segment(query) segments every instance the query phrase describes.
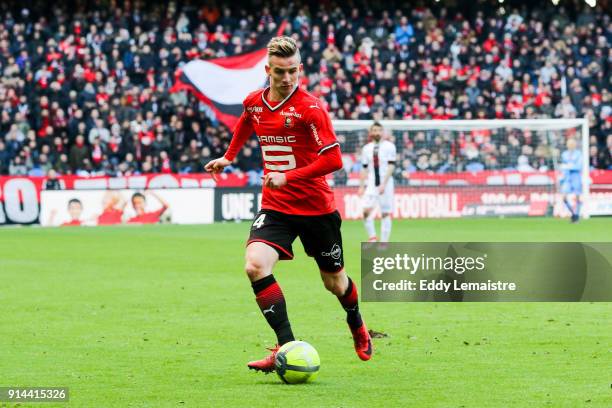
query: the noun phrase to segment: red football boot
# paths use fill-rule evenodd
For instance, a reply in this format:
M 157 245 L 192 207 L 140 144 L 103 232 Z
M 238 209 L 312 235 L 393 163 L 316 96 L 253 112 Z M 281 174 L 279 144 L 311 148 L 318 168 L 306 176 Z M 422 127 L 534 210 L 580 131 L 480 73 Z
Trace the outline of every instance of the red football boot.
M 252 361 L 247 364 L 249 369 L 252 369 L 257 371 L 261 371 L 267 373 L 269 373 L 275 370 L 275 357 L 280 346 L 276 344 L 276 346 L 272 348 L 267 348 L 272 353 L 260 360 Z
M 371 339 L 366 326 L 365 323 L 357 329 L 351 330 L 353 337 L 355 350 L 358 356 L 361 360 L 366 361 L 371 358 L 373 349 Z

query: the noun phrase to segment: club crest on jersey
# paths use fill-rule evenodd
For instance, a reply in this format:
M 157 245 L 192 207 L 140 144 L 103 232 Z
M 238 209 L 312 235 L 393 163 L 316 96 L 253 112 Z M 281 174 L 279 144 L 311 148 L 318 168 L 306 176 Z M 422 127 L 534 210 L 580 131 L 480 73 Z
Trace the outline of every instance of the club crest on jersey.
M 294 125 L 292 120 L 291 117 L 287 116 L 285 117 L 284 126 L 286 128 L 292 128 L 293 126 Z

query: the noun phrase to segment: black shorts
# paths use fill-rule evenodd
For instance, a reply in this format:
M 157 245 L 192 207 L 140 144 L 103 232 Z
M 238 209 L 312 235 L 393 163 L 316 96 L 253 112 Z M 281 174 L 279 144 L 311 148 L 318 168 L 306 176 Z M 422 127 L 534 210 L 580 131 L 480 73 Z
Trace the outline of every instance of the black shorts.
M 261 210 L 257 215 L 251 227 L 250 234 L 247 245 L 253 242 L 263 242 L 276 249 L 281 260 L 293 259 L 292 242 L 299 236 L 305 251 L 308 256 L 314 257 L 320 269 L 327 272 L 338 272 L 344 267 L 341 231 L 341 218 L 338 211 L 329 214 L 314 216 L 306 216 L 286 214 L 271 210 Z

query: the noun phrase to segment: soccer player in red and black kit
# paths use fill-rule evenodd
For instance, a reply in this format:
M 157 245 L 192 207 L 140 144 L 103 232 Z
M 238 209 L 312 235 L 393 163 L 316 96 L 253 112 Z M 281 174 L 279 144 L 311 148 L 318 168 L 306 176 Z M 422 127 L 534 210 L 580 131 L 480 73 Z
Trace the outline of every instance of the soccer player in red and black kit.
M 262 150 L 264 169 L 262 208 L 252 224 L 246 250 L 246 272 L 251 282 L 257 303 L 268 323 L 276 334 L 278 343 L 264 359 L 247 363 L 249 368 L 266 372 L 274 371 L 274 357 L 280 346 L 294 339 L 282 290 L 271 273 L 276 261 L 293 259 L 292 242 L 299 236 L 306 253 L 315 259 L 326 288 L 337 296 L 347 315 L 347 322 L 353 335 L 355 351 L 361 360 L 369 360 L 372 354 L 372 343 L 359 311 L 357 288 L 344 270 L 340 215 L 336 209 L 332 192 L 324 177 L 342 167 L 341 152 L 328 115 L 318 98 L 297 87 L 303 67 L 297 43 L 291 37 L 275 37 L 268 44 L 268 63 L 265 69 L 270 81 L 268 88 L 251 93 L 244 101 L 244 110 L 234 131 L 233 139 L 225 155 L 208 163 L 205 167 L 208 172 L 218 173 L 230 165 L 245 142 L 254 132 L 257 136 Z

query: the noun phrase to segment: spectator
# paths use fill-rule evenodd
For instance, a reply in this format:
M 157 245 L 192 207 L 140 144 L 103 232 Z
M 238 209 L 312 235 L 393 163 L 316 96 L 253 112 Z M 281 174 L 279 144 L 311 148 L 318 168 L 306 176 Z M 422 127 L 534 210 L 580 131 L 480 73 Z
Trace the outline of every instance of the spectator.
M 200 171 L 203 171 L 201 160 L 201 151 L 198 146 L 197 139 L 191 139 L 189 146 L 185 149 L 184 154 L 189 162 L 190 172 L 193 173 Z
M 556 117 L 565 118 L 576 118 L 576 109 L 572 104 L 569 96 L 565 96 L 562 100 L 556 107 L 554 112 Z
M 45 181 L 44 188 L 46 190 L 61 190 L 62 186 L 58 178 L 57 172 L 53 169 L 49 169 L 47 172 L 47 177 Z
M 85 139 L 83 135 L 77 135 L 74 145 L 70 149 L 69 160 L 70 166 L 72 171 L 75 172 L 80 169 L 84 169 L 85 165 L 85 161 L 90 157 L 90 152 L 89 147 L 85 145 Z
M 15 156 L 11 162 L 9 166 L 9 175 L 13 176 L 22 175 L 27 175 L 28 171 L 27 167 L 23 162 L 22 156 Z
M 0 175 L 4 175 L 8 173 L 9 163 L 10 165 L 11 154 L 6 148 L 6 146 L 4 142 L 0 140 Z
M 594 140 L 591 157 L 593 166 L 609 167 L 606 141 L 611 126 L 610 35 L 612 24 L 602 5 L 592 8 L 577 2 L 561 2 L 552 13 L 540 3 L 527 4 L 504 15 L 498 12 L 498 1 L 487 0 L 474 11 L 459 6 L 427 4 L 397 13 L 394 4 L 381 4 L 374 10 L 334 8 L 332 21 L 325 5 L 290 6 L 275 18 L 268 8 L 255 5 L 197 8 L 182 2 L 173 3 L 162 18 L 154 4 L 138 2 L 123 3 L 110 15 L 87 3 L 75 13 L 65 4 L 35 0 L 26 6 L 34 10 L 14 19 L 9 11 L 24 5 L 8 0 L 1 9 L 0 64 L 0 173 L 35 169 L 40 172 L 50 164 L 62 175 L 76 172 L 126 174 L 141 171 L 201 171 L 202 158 L 222 155 L 232 134 L 192 95 L 182 92 L 169 94 L 177 68 L 191 59 L 222 57 L 254 49 L 258 35 L 265 33 L 286 16 L 292 23 L 287 32 L 306 44 L 303 56 L 309 89 L 317 93 L 333 118 L 359 119 L 551 118 L 589 117 Z M 538 149 L 539 139 L 516 138 L 469 145 L 466 151 L 486 167 L 515 168 L 523 144 L 532 147 L 531 164 L 537 168 L 551 165 Z M 445 153 L 419 150 L 431 148 L 432 137 L 418 138 L 409 163 L 439 171 L 454 171 L 476 160 L 462 153 L 462 148 L 448 148 Z M 241 157 L 234 167 L 238 170 L 251 166 L 249 157 Z M 449 147 L 460 142 L 448 138 Z
M 404 45 L 408 45 L 408 44 L 414 35 L 414 30 L 412 25 L 408 21 L 407 17 L 401 16 L 400 23 L 396 26 L 395 33 L 395 38 L 396 44 L 400 45 L 400 46 Z
M 517 160 L 517 164 L 516 169 L 520 172 L 533 172 L 535 169 L 529 164 L 529 160 L 527 156 L 523 155 L 520 155 Z
M 110 142 L 111 134 L 109 130 L 104 126 L 104 121 L 99 118 L 95 120 L 95 127 L 91 128 L 88 135 L 88 140 L 90 144 L 93 144 L 97 137 L 100 142 L 105 144 Z

